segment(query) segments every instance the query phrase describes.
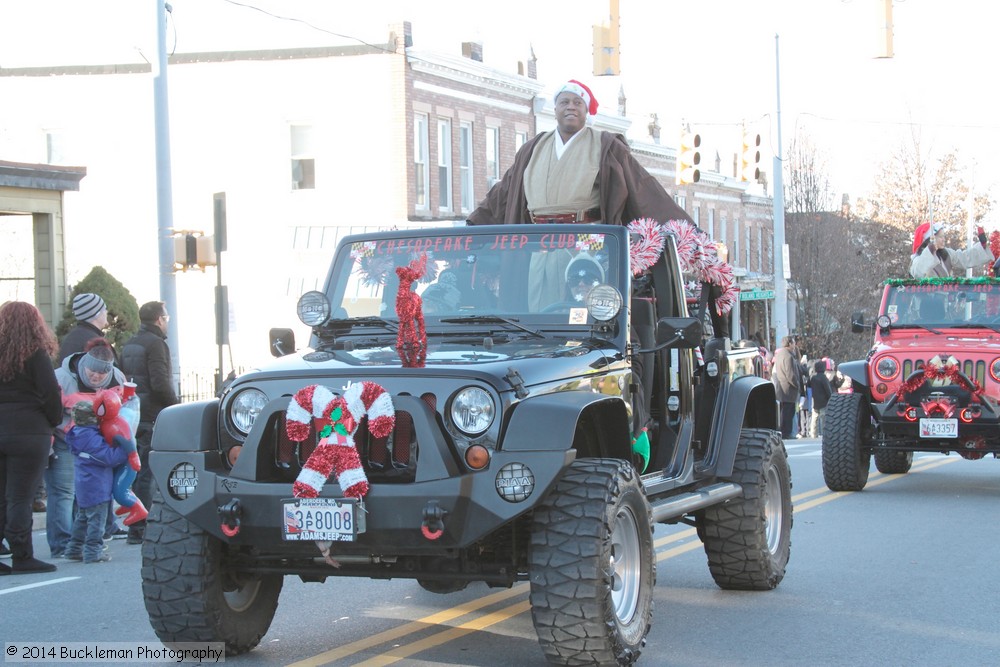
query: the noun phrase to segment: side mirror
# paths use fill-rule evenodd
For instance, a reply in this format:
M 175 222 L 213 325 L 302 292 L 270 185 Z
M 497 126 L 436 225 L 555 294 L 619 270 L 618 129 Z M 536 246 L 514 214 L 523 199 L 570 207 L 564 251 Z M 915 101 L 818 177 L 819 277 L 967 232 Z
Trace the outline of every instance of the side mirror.
M 861 333 L 871 328 L 864 324 L 864 316 L 862 311 L 855 311 L 851 317 L 851 329 L 852 333 Z
M 702 322 L 697 318 L 669 317 L 660 319 L 657 323 L 655 336 L 656 344 L 652 350 L 640 350 L 640 352 L 649 352 L 661 350 L 669 346 L 675 346 L 685 349 L 693 349 L 701 344 L 704 332 Z
M 293 330 L 288 328 L 272 328 L 269 332 L 269 345 L 271 353 L 274 357 L 280 357 L 292 353 L 295 349 L 295 338 Z

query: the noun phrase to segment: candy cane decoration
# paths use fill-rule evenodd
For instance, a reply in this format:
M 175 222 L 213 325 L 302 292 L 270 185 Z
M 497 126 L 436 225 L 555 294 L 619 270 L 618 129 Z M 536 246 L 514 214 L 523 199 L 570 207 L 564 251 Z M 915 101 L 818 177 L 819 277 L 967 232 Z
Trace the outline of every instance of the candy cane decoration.
M 361 463 L 354 439 L 361 418 L 367 415 L 369 432 L 376 437 L 386 437 L 394 430 L 395 418 L 391 398 L 384 388 L 373 382 L 351 383 L 342 396 L 338 396 L 329 389 L 319 385 L 311 385 L 299 390 L 293 397 L 286 412 L 286 433 L 292 441 L 301 442 L 309 436 L 311 423 L 314 418 L 323 421 L 319 443 L 304 465 L 293 486 L 293 496 L 301 498 L 316 498 L 334 471 L 345 496 L 361 498 L 369 491 L 369 484 Z

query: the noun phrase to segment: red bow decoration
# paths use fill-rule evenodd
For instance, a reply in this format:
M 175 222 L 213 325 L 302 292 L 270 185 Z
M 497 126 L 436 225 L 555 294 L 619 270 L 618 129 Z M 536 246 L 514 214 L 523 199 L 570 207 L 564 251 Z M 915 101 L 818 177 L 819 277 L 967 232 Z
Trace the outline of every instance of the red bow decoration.
M 911 393 L 928 381 L 935 382 L 940 385 L 955 384 L 965 389 L 973 394 L 973 399 L 978 401 L 984 390 L 975 380 L 966 378 L 961 372 L 958 360 L 954 357 L 949 357 L 947 361 L 942 361 L 940 356 L 935 355 L 924 367 L 922 375 L 917 375 L 904 382 L 896 392 L 897 399 L 902 399 L 904 395 Z
M 927 398 L 921 401 L 921 406 L 927 416 L 933 416 L 938 413 L 942 414 L 944 418 L 952 418 L 956 406 L 954 401 L 951 397 L 945 396 Z

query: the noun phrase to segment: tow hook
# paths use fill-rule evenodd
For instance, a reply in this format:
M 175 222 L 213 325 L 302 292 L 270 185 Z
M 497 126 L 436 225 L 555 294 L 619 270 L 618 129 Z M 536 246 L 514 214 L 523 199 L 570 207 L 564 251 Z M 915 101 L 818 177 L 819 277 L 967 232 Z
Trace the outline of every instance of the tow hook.
M 431 500 L 425 507 L 423 511 L 423 520 L 421 528 L 422 533 L 428 540 L 437 540 L 443 533 L 444 525 L 443 520 L 447 512 L 438 506 L 437 500 Z
M 221 527 L 221 531 L 228 537 L 234 537 L 240 532 L 240 523 L 242 512 L 242 508 L 239 499 L 233 499 L 217 509 L 222 520 Z

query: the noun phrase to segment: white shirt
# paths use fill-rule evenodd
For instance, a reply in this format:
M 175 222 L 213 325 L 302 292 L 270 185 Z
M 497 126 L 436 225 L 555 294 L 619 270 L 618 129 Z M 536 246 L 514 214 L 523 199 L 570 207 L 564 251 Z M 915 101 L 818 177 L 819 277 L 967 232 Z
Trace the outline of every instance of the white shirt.
M 556 159 L 559 160 L 565 151 L 572 142 L 581 132 L 574 133 L 567 141 L 563 142 L 561 135 L 557 129 L 554 134 L 556 140 L 554 144 Z

